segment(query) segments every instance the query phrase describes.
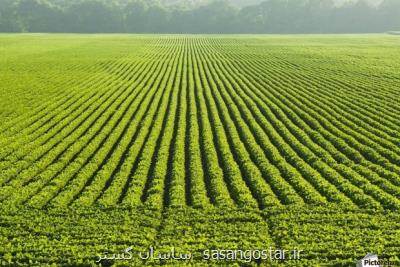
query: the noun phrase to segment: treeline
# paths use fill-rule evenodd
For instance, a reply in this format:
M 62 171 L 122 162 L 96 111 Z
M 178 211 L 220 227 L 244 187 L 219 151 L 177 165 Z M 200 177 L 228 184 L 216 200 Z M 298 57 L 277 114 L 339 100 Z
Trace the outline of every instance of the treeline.
M 400 29 L 400 0 L 385 0 L 378 6 L 372 6 L 361 0 L 355 3 L 337 6 L 333 0 L 268 0 L 257 5 L 248 6 L 240 9 L 232 5 L 227 1 L 215 1 L 207 2 L 203 5 L 190 5 L 184 4 L 166 5 L 159 1 L 130 0 L 0 0 L 0 32 L 65 32 L 88 33 L 231 33 L 356 33 L 394 31 Z

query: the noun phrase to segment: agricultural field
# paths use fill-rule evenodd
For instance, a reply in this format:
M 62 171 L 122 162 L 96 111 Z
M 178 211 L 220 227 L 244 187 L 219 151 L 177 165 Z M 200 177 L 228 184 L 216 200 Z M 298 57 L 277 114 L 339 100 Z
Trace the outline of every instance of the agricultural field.
M 400 265 L 400 38 L 395 35 L 313 35 L 301 36 L 221 35 L 102 35 L 1 34 L 0 43 L 0 266 L 353 266 L 369 252 L 378 254 L 379 258 Z M 181 254 L 191 255 L 191 259 L 140 258 L 151 249 L 165 255 L 173 248 Z M 245 257 L 229 258 L 226 251 L 233 251 Z M 259 258 L 260 250 L 267 250 L 267 258 Z M 218 250 L 220 257 L 206 257 Z M 302 250 L 296 259 L 291 252 Z

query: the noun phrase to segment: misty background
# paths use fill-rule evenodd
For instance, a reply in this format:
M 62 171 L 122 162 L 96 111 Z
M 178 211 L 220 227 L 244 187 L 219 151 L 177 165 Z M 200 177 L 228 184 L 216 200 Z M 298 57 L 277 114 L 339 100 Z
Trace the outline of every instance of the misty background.
M 369 33 L 393 31 L 400 31 L 400 0 L 0 0 L 0 32 L 37 32 L 82 33 Z

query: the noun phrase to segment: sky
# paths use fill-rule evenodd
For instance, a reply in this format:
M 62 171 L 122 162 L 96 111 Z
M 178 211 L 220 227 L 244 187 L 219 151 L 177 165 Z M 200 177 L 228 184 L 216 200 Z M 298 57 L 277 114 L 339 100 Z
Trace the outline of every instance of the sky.
M 189 4 L 189 6 L 197 6 L 198 4 L 210 2 L 214 1 L 216 0 L 160 0 L 163 2 L 167 4 L 168 5 L 173 5 L 178 3 L 182 3 L 182 1 L 187 1 L 185 2 Z M 239 7 L 243 7 L 252 5 L 256 5 L 262 2 L 267 1 L 265 0 L 227 0 L 230 2 L 234 5 Z M 336 2 L 337 6 L 340 6 L 347 3 L 353 3 L 359 1 L 363 1 L 367 2 L 372 6 L 377 6 L 385 0 L 332 0 Z M 297 0 L 293 0 L 291 1 L 295 1 Z
M 377 6 L 378 5 L 384 1 L 382 0 L 364 0 L 367 2 L 371 5 Z M 356 2 L 359 0 L 335 0 L 339 5 L 343 4 L 347 2 Z
M 382 0 L 334 0 L 339 6 L 349 2 L 365 1 L 369 3 L 370 5 L 374 5 L 374 6 L 378 5 L 384 1 Z M 234 4 L 240 6 L 244 6 L 256 4 L 257 4 L 262 2 L 266 0 L 228 0 L 230 1 Z

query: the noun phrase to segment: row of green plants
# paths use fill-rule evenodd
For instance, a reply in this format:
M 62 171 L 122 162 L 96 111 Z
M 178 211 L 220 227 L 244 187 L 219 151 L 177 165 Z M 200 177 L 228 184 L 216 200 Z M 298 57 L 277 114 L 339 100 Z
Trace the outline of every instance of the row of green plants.
M 116 90 L 108 90 L 116 95 L 114 99 L 110 99 L 102 104 L 103 109 L 97 109 L 99 116 L 96 120 L 96 116 L 91 117 L 91 121 L 86 121 L 86 129 L 85 134 L 81 134 L 82 132 L 76 131 L 74 135 L 67 137 L 72 140 L 72 146 L 62 154 L 55 163 L 50 161 L 53 165 L 48 166 L 44 165 L 39 177 L 35 181 L 23 189 L 30 194 L 22 194 L 13 193 L 20 198 L 28 198 L 32 193 L 36 193 L 35 199 L 48 200 L 55 196 L 53 195 L 59 192 L 68 182 L 87 162 L 99 148 L 107 136 L 113 129 L 120 119 L 117 115 L 125 114 L 122 110 L 127 109 L 127 102 L 123 102 L 129 95 L 134 98 L 142 90 L 135 90 L 130 94 L 129 86 L 121 82 L 114 85 Z M 135 82 L 138 82 L 148 75 L 149 66 L 140 64 L 137 74 L 139 79 Z M 34 189 L 38 190 L 45 185 L 38 194 Z M 28 170 L 27 177 L 32 177 Z M 134 83 L 131 91 L 136 84 Z M 20 178 L 15 181 L 21 181 Z M 48 155 L 50 157 L 55 155 Z
M 399 234 L 398 229 L 399 215 L 394 212 L 340 208 L 336 206 L 320 207 L 293 207 L 273 208 L 261 212 L 257 209 L 214 208 L 198 209 L 175 207 L 166 209 L 162 212 L 148 207 L 103 209 L 90 207 L 70 209 L 50 209 L 46 211 L 24 208 L 17 210 L 1 210 L 0 241 L 0 263 L 4 266 L 52 266 L 57 265 L 74 266 L 158 266 L 162 265 L 175 266 L 257 266 L 261 265 L 278 266 L 311 266 L 325 265 L 347 266 L 354 265 L 369 252 L 375 253 L 383 260 L 399 263 Z M 216 259 L 204 260 L 204 250 L 270 250 L 285 249 L 288 254 L 294 249 L 303 251 L 299 260 L 288 259 L 276 261 L 251 259 L 248 263 L 245 259 L 226 260 Z M 156 256 L 158 252 L 168 252 L 173 247 L 177 253 L 191 253 L 192 257 L 189 261 L 160 260 L 154 259 L 142 260 L 139 256 L 140 251 L 145 256 L 151 246 L 154 250 Z M 111 259 L 113 254 L 118 255 L 125 252 L 129 247 L 132 258 L 125 260 Z M 103 256 L 110 258 L 98 261 Z
M 387 186 L 385 187 L 390 188 L 390 192 L 393 193 L 397 191 L 396 187 L 387 183 L 386 184 Z M 381 182 L 385 180 L 377 178 L 375 174 L 376 181 L 378 182 L 380 180 L 380 183 L 383 183 Z M 389 202 L 397 202 L 395 201 L 397 200 L 393 199 Z M 290 142 L 291 145 L 294 142 Z M 245 88 L 245 86 L 241 87 L 244 88 Z M 287 125 L 289 125 L 288 123 Z M 342 167 L 341 165 L 340 167 Z M 387 202 L 386 204 L 388 204 Z M 395 203 L 394 205 L 396 205 Z
M 83 85 L 88 88 L 56 100 L 60 107 L 50 105 L 44 119 L 26 120 L 26 130 L 14 137 L 1 136 L 7 145 L 2 149 L 0 200 L 3 204 L 16 205 L 75 207 L 99 205 L 109 207 L 120 205 L 137 206 L 144 203 L 153 208 L 188 206 L 207 207 L 211 204 L 218 206 L 234 206 L 265 209 L 285 205 L 326 205 L 331 202 L 344 206 L 398 210 L 400 206 L 399 156 L 389 119 L 384 119 L 381 127 L 375 127 L 377 123 L 376 114 L 350 103 L 348 98 L 339 99 L 340 84 L 330 80 L 323 84 L 326 70 L 321 70 L 321 77 L 305 79 L 291 68 L 298 68 L 299 61 L 281 60 L 277 51 L 266 51 L 261 47 L 244 47 L 243 40 L 199 37 L 164 37 L 155 39 L 139 54 L 98 63 L 104 73 L 96 75 Z M 306 62 L 303 66 L 315 68 L 314 63 Z M 325 93 L 320 90 L 323 85 L 326 89 Z

